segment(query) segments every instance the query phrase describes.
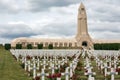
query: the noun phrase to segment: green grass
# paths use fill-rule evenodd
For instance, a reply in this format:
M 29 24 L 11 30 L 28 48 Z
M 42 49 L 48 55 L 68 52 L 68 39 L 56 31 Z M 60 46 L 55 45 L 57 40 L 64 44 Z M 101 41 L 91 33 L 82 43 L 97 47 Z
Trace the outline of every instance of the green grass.
M 33 80 L 29 77 L 28 77 L 26 72 L 22 69 L 20 65 L 13 57 L 10 52 L 3 49 L 0 49 L 0 80 Z

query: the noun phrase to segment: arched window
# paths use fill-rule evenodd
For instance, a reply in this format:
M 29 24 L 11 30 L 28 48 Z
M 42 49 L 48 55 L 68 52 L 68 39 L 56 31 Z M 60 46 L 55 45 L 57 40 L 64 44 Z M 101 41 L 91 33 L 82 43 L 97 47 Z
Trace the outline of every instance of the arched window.
M 69 43 L 69 47 L 72 47 L 72 43 Z
M 84 8 L 81 8 L 82 11 L 84 11 Z
M 49 46 L 48 45 L 48 42 L 45 42 L 45 47 Z
M 82 47 L 83 46 L 87 47 L 88 43 L 87 45 L 87 41 L 83 41 L 82 43 Z
M 56 43 L 55 41 L 55 47 L 59 46 L 58 45 L 57 41 Z
M 77 47 L 77 42 L 75 42 L 75 47 Z
M 67 47 L 67 43 L 64 43 L 64 47 Z
M 62 47 L 63 47 L 63 43 L 60 43 L 59 46 Z

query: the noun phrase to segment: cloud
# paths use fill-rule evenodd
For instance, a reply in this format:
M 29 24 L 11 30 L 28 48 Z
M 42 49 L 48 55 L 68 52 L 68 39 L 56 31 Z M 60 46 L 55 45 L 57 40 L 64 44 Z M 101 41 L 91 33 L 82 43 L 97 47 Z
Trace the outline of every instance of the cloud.
M 13 23 L 15 24 L 11 23 L 13 24 L 0 24 L 1 28 L 0 26 L 0 33 L 1 31 L 0 35 L 2 35 L 0 37 L 3 38 L 11 39 L 19 37 L 29 37 L 33 35 L 35 35 L 35 34 L 29 26 L 25 24 L 15 23 L 17 24 Z
M 58 36 L 58 37 L 62 36 L 66 37 L 75 35 L 77 30 L 77 16 L 78 8 L 80 4 L 80 1 L 78 0 L 45 0 L 47 1 L 39 0 L 23 0 L 17 1 L 19 0 L 13 0 L 10 2 L 11 0 L 1 0 L 0 3 L 0 17 L 3 16 L 0 19 L 1 23 L 0 24 L 0 40 L 2 40 L 6 39 L 7 41 L 19 37 L 37 37 L 41 36 L 54 37 Z M 120 39 L 119 37 L 120 33 L 120 13 L 120 8 L 119 3 L 120 5 L 120 0 L 100 0 L 102 1 L 94 0 L 85 0 L 87 1 L 83 1 L 83 2 L 85 5 L 87 13 L 88 21 L 88 27 L 90 35 L 92 38 L 96 38 L 100 39 L 104 38 L 109 39 L 113 38 L 116 39 Z M 24 23 L 19 22 L 17 21 L 21 21 Z M 15 22 L 13 23 L 8 23 L 10 22 Z
M 91 26 L 90 31 L 95 31 L 100 32 L 109 31 L 113 32 L 118 33 L 120 32 L 120 26 L 119 28 L 120 23 L 118 22 L 111 22 L 113 23 L 109 22 L 99 22 L 93 23 L 95 22 L 91 23 L 93 22 L 89 23 L 90 28 Z M 108 27 L 108 25 L 109 25 L 109 26 Z
M 45 27 L 41 29 L 42 30 L 40 31 L 46 35 L 54 35 L 52 34 L 56 35 L 61 36 L 63 35 L 65 36 L 76 35 L 74 34 L 75 32 L 75 27 L 72 26 L 74 26 L 74 22 L 73 24 L 65 23 L 61 23 L 63 24 L 56 22 L 55 23 L 51 23 L 51 24 L 45 26 Z
M 95 31 L 91 33 L 91 35 L 93 38 L 94 39 L 109 39 L 107 40 L 112 39 L 120 39 L 119 37 L 120 33 L 113 32 L 109 31 L 105 31 L 99 32 Z
M 46 10 L 47 10 L 51 7 L 61 7 L 66 6 L 80 2 L 80 0 L 73 0 L 75 1 L 71 0 L 45 0 L 47 1 L 41 0 L 28 0 L 26 1 L 27 7 L 27 9 L 31 11 L 36 12 L 43 10 L 43 11 Z
M 99 3 L 97 0 L 93 1 L 95 2 L 89 1 L 89 4 L 87 0 L 86 2 L 85 5 L 86 3 L 88 18 L 89 18 L 93 20 L 98 20 L 104 22 L 104 21 L 113 22 L 119 22 L 120 20 L 119 16 L 120 18 L 120 13 L 119 15 L 120 11 L 120 6 L 116 4 L 120 3 L 119 2 L 119 0 L 113 0 L 115 1 L 111 0 L 113 1 L 109 0 L 101 0 Z
M 0 44 L 9 43 L 11 42 L 11 40 L 7 38 L 1 38 L 0 36 Z
M 18 14 L 22 12 L 36 12 L 47 11 L 50 9 L 48 8 L 55 7 L 61 7 L 70 5 L 81 1 L 78 0 L 74 1 L 70 0 L 72 1 L 68 0 L 63 0 L 65 1 L 57 0 L 59 1 L 55 0 L 45 0 L 47 1 L 39 0 L 19 0 L 21 1 L 15 0 L 10 1 L 12 0 L 0 0 L 0 12 L 3 13 L 10 13 L 14 14 L 17 13 Z
M 49 14 L 50 15 L 46 15 L 49 13 L 44 13 L 44 15 L 40 15 L 43 17 L 39 18 L 41 19 L 37 21 L 33 21 L 34 24 L 32 24 L 33 28 L 32 26 L 33 30 L 35 30 L 38 35 L 39 35 L 39 31 L 40 32 L 45 35 L 52 36 L 50 37 L 57 36 L 71 36 L 75 35 L 77 30 L 76 27 L 77 29 L 77 23 L 76 25 L 77 21 L 77 16 L 73 15 L 76 13 L 77 15 L 77 11 L 76 10 L 78 9 L 74 10 L 74 7 L 78 7 L 75 5 L 69 5 L 71 6 L 63 7 L 54 7 L 50 9 Z
M 20 7 L 16 1 L 17 0 L 0 0 L 0 13 L 15 13 L 19 12 L 20 8 Z

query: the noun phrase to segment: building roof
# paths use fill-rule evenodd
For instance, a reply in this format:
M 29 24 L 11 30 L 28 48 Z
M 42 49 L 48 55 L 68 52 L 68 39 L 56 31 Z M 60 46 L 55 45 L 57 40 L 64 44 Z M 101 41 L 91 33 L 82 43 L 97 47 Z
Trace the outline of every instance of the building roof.
M 93 42 L 96 43 L 120 43 L 120 39 L 115 40 L 117 39 L 93 39 Z
M 55 38 L 57 39 L 53 38 L 26 38 L 20 37 L 22 38 L 17 38 L 12 41 L 13 42 L 19 42 L 23 41 L 32 42 L 77 42 L 75 38 Z

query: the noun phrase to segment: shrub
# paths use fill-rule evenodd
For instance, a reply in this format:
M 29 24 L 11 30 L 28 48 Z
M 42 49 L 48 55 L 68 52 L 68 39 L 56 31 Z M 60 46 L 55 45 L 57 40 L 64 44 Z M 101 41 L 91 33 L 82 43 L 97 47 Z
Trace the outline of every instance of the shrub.
M 36 80 L 40 80 L 40 76 L 36 76 L 35 79 Z
M 38 45 L 38 49 L 43 49 L 43 44 L 38 44 L 37 47 Z
M 32 44 L 27 44 L 27 49 L 32 49 Z
M 97 50 L 119 50 L 120 48 L 120 43 L 103 43 L 101 44 L 94 44 L 94 49 Z
M 0 46 L 3 46 L 1 43 Z
M 49 44 L 48 49 L 53 49 L 53 44 Z
M 22 49 L 22 44 L 16 44 L 16 49 Z
M 4 45 L 4 48 L 7 50 L 11 49 L 11 44 L 8 44 L 8 43 Z
M 3 49 L 3 44 L 0 44 L 0 49 Z

